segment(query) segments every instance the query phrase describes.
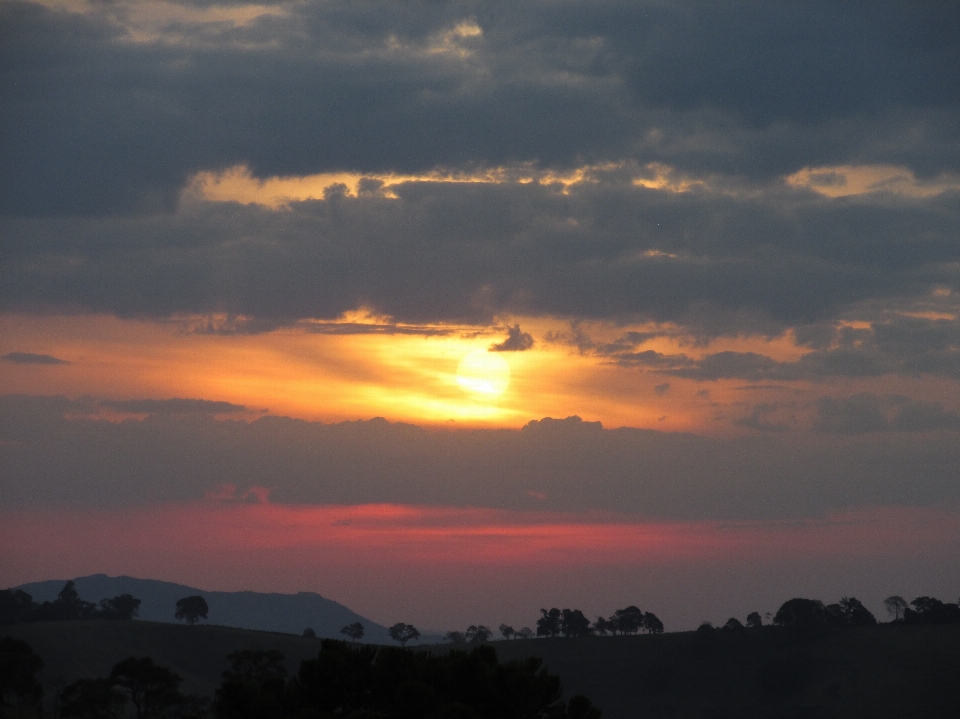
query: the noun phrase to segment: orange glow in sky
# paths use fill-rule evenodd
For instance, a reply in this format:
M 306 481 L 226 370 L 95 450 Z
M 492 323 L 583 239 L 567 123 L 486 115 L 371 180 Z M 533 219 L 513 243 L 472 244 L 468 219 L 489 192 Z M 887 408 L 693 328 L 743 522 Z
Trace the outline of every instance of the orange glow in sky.
M 268 413 L 328 422 L 380 417 L 424 425 L 520 427 L 532 419 L 577 415 L 608 427 L 631 426 L 676 431 L 731 432 L 729 423 L 716 420 L 734 415 L 741 404 L 779 396 L 793 401 L 804 386 L 801 381 L 753 388 L 741 380 L 699 382 L 669 377 L 639 368 L 624 368 L 558 340 L 570 327 L 559 321 L 519 318 L 518 322 L 537 339 L 532 349 L 520 352 L 486 352 L 506 334 L 504 329 L 440 325 L 425 327 L 396 326 L 358 312 L 333 323 L 309 322 L 260 334 L 221 334 L 196 331 L 211 320 L 136 321 L 96 315 L 42 316 L 0 315 L 0 355 L 18 351 L 48 354 L 70 363 L 56 366 L 4 364 L 0 378 L 0 392 L 122 399 L 185 397 L 224 401 L 247 406 L 250 419 Z M 700 349 L 682 337 L 657 337 L 641 347 L 666 354 L 754 350 L 781 361 L 794 361 L 803 354 L 788 334 L 778 338 L 721 338 Z M 862 380 L 862 387 L 881 381 L 886 389 L 912 382 L 911 392 L 943 400 L 942 381 L 888 378 Z M 610 342 L 625 332 L 626 327 L 592 327 L 593 336 Z M 485 361 L 465 371 L 466 357 Z

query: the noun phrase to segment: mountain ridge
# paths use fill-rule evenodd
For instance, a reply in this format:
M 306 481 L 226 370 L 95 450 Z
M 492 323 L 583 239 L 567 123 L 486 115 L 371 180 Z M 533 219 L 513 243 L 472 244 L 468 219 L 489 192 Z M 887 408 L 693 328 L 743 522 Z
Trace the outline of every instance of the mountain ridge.
M 111 577 L 104 573 L 73 578 L 80 598 L 93 602 L 123 594 L 130 594 L 142 600 L 137 618 L 148 621 L 176 623 L 174 616 L 176 601 L 186 596 L 196 595 L 205 598 L 209 608 L 208 623 L 223 626 L 295 634 L 300 634 L 308 627 L 313 629 L 319 637 L 344 638 L 340 631 L 344 626 L 359 621 L 365 628 L 364 643 L 392 644 L 387 628 L 337 602 L 315 592 L 303 591 L 292 594 L 273 592 L 268 593 L 243 590 L 234 592 L 208 591 L 173 582 L 124 576 Z M 53 601 L 67 580 L 63 579 L 26 583 L 14 588 L 28 592 L 36 602 Z

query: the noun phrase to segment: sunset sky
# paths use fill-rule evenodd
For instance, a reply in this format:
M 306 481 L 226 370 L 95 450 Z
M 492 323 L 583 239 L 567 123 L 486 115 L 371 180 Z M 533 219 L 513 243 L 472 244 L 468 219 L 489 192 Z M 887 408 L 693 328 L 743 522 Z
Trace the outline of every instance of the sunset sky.
M 960 4 L 943 2 L 687 2 L 680 0 L 492 2 L 113 0 L 0 1 L 0 586 L 101 572 L 177 581 L 210 590 L 316 591 L 380 622 L 462 630 L 470 623 L 532 625 L 541 606 L 578 607 L 592 618 L 632 603 L 657 614 L 671 631 L 772 610 L 793 596 L 858 597 L 880 616 L 885 596 L 960 596 L 960 32 Z

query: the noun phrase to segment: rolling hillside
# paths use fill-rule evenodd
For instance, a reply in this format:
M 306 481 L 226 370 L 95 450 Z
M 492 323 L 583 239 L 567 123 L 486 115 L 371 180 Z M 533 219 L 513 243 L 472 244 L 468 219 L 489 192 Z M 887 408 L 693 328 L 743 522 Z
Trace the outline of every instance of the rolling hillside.
M 960 625 L 922 626 L 882 625 L 829 632 L 813 640 L 803 640 L 771 626 L 741 634 L 717 634 L 713 643 L 704 643 L 694 632 L 638 636 L 500 641 L 493 643 L 502 662 L 529 656 L 543 657 L 545 668 L 561 677 L 567 697 L 581 692 L 603 709 L 604 719 L 668 718 L 844 719 L 855 717 L 878 719 L 953 719 L 960 715 Z M 227 665 L 226 654 L 241 649 L 277 649 L 285 655 L 289 672 L 295 672 L 301 660 L 315 656 L 321 643 L 297 636 L 202 625 L 192 627 L 142 621 L 92 621 L 17 624 L 0 629 L 0 633 L 26 640 L 45 661 L 42 678 L 50 698 L 58 684 L 82 677 L 106 676 L 115 662 L 129 656 L 151 656 L 158 664 L 172 668 L 185 678 L 184 690 L 212 696 Z M 422 647 L 422 651 L 450 651 L 449 645 Z
M 343 638 L 341 628 L 358 620 L 365 626 L 364 642 L 378 644 L 392 644 L 386 628 L 338 603 L 311 592 L 293 594 L 207 591 L 174 583 L 122 576 L 118 577 L 98 574 L 74 579 L 78 593 L 82 599 L 93 602 L 127 593 L 142 600 L 139 612 L 139 620 L 174 623 L 175 602 L 185 596 L 198 595 L 205 599 L 209 608 L 208 622 L 213 625 L 295 634 L 301 634 L 306 627 L 312 627 L 319 637 Z M 19 586 L 38 602 L 53 601 L 67 580 L 50 580 Z

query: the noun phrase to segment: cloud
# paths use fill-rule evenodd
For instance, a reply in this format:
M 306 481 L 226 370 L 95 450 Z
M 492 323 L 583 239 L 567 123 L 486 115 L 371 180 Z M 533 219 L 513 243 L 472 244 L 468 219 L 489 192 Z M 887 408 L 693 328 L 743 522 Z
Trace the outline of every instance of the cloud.
M 665 396 L 669 392 L 670 388 L 670 383 L 662 383 L 654 386 L 654 392 L 659 396 Z
M 71 364 L 70 362 L 45 354 L 39 354 L 23 352 L 11 352 L 0 357 L 0 360 L 20 364 L 59 365 Z
M 911 432 L 935 430 L 960 430 L 960 414 L 945 410 L 940 402 L 927 402 L 915 400 L 899 395 L 878 396 L 870 393 L 860 393 L 843 398 L 823 397 L 817 400 L 814 427 L 821 432 L 836 434 L 861 434 L 873 432 Z
M 249 411 L 247 407 L 223 401 L 213 401 L 200 399 L 172 398 L 169 399 L 109 400 L 99 400 L 99 406 L 118 411 L 139 414 L 217 414 L 240 413 Z
M 587 341 L 586 350 L 625 367 L 642 367 L 661 374 L 699 381 L 714 381 L 722 379 L 737 379 L 759 382 L 767 381 L 822 380 L 833 378 L 864 378 L 888 375 L 911 376 L 931 375 L 960 379 L 960 320 L 906 316 L 896 316 L 855 327 L 842 323 L 800 327 L 796 333 L 799 346 L 814 348 L 794 361 L 780 361 L 756 352 L 724 351 L 693 356 L 686 354 L 666 354 L 652 350 L 634 351 L 634 343 L 641 344 L 649 339 L 645 334 L 633 338 L 626 334 L 614 343 L 599 346 Z M 770 384 L 753 384 L 740 389 L 767 389 L 775 386 Z
M 814 516 L 834 508 L 875 504 L 940 504 L 960 501 L 960 485 L 955 481 L 960 452 L 955 432 L 896 432 L 853 434 L 838 442 L 822 432 L 789 431 L 720 439 L 694 435 L 625 428 L 608 429 L 576 417 L 531 421 L 521 430 L 433 430 L 381 419 L 330 424 L 267 416 L 250 422 L 208 415 L 155 414 L 146 419 L 114 422 L 75 413 L 76 402 L 62 398 L 3 396 L 0 405 L 0 507 L 54 507 L 139 506 L 173 501 L 194 502 L 210 496 L 239 498 L 255 487 L 270 487 L 270 503 L 305 504 L 389 503 L 500 508 L 522 510 L 634 512 L 648 517 L 745 519 Z M 920 428 L 956 422 L 956 415 L 898 400 L 887 400 L 891 426 Z M 785 406 L 776 411 L 751 407 L 762 430 L 788 420 L 793 408 Z
M 960 85 L 950 69 L 960 64 L 960 45 L 954 32 L 960 13 L 952 3 L 891 4 L 878 14 L 869 5 L 819 2 L 794 5 L 736 4 L 705 8 L 691 0 L 668 3 L 609 0 L 582 5 L 522 4 L 510 8 L 488 1 L 409 5 L 381 2 L 362 7 L 344 1 L 198 9 L 189 3 L 89 4 L 85 13 L 55 10 L 27 2 L 2 3 L 0 23 L 8 65 L 1 184 L 4 210 L 21 213 L 103 213 L 168 210 L 189 175 L 247 163 L 259 179 L 349 171 L 415 173 L 438 167 L 477 168 L 519 162 L 566 170 L 583 158 L 607 161 L 633 156 L 689 170 L 768 178 L 809 168 L 846 167 L 854 160 L 875 165 L 907 165 L 923 178 L 957 166 L 956 121 Z
M 508 336 L 503 342 L 492 344 L 489 349 L 490 351 L 501 352 L 516 352 L 528 350 L 534 346 L 534 338 L 528 333 L 521 331 L 519 324 L 517 324 L 513 327 L 508 329 Z

